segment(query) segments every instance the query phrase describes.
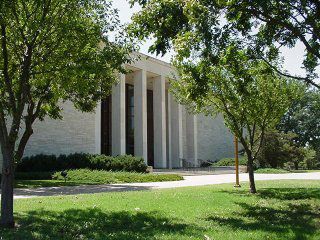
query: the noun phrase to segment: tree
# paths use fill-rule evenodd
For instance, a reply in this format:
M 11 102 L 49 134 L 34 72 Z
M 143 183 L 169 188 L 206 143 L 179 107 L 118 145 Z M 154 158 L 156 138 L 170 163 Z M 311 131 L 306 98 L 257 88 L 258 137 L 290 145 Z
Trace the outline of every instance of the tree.
M 141 40 L 151 36 L 155 40 L 149 51 L 164 55 L 170 48 L 175 50 L 173 61 L 180 75 L 180 80 L 172 83 L 175 95 L 179 101 L 187 105 L 196 112 L 204 112 L 211 116 L 220 111 L 224 117 L 226 124 L 239 139 L 248 155 L 248 166 L 250 181 L 250 189 L 252 193 L 256 192 L 254 180 L 253 163 L 257 153 L 254 147 L 262 141 L 265 130 L 275 125 L 286 111 L 290 103 L 296 96 L 296 87 L 285 77 L 280 77 L 280 71 L 275 70 L 281 69 L 277 52 L 274 47 L 267 55 L 268 62 L 262 59 L 254 50 L 244 37 L 239 35 L 237 29 L 232 28 L 232 24 L 227 21 L 224 25 L 221 20 L 224 16 L 223 1 L 165 0 L 130 0 L 132 4 L 137 2 L 142 6 L 142 10 L 133 16 L 132 23 L 128 28 L 130 33 Z
M 307 147 L 302 147 L 293 139 L 297 138 L 297 135 L 291 132 L 286 133 L 275 130 L 270 130 L 265 133 L 264 141 L 263 140 L 260 152 L 258 153 L 257 160 L 259 167 L 285 168 L 293 168 L 297 170 L 301 168 L 313 169 L 317 167 L 317 163 L 315 157 L 315 151 Z
M 314 80 L 319 77 L 316 72 L 320 57 L 320 4 L 318 0 L 270 0 L 266 1 L 256 0 L 179 0 L 175 1 L 167 0 L 130 0 L 131 3 L 139 3 L 143 9 L 133 17 L 134 22 L 132 26 L 133 32 L 141 38 L 153 34 L 155 41 L 149 50 L 158 53 L 165 53 L 175 42 L 187 37 L 191 40 L 198 37 L 203 40 L 191 48 L 195 49 L 201 47 L 203 48 L 202 57 L 210 54 L 213 63 L 230 41 L 240 40 L 246 49 L 250 49 L 250 57 L 263 60 L 280 75 L 297 79 L 319 88 L 319 83 Z M 298 41 L 302 43 L 305 48 L 305 54 L 302 67 L 306 70 L 306 76 L 295 76 L 285 71 L 278 65 L 273 65 L 273 60 L 278 58 L 283 47 L 293 48 Z
M 108 38 L 109 33 L 118 29 L 117 11 L 113 10 L 109 1 L 105 0 L 6 0 L 0 2 L 0 28 L 1 32 L 0 43 L 0 141 L 3 160 L 1 190 L 1 224 L 5 227 L 14 227 L 13 208 L 13 195 L 14 163 L 21 159 L 26 145 L 33 132 L 33 124 L 36 119 L 43 120 L 45 116 L 57 119 L 61 117 L 59 103 L 66 101 L 72 101 L 76 108 L 82 111 L 93 111 L 99 99 L 109 94 L 111 87 L 116 81 L 116 72 L 124 72 L 122 65 L 130 60 L 129 53 L 130 48 L 124 40 L 117 38 L 112 43 Z
M 290 108 L 286 114 L 285 114 L 277 128 L 281 132 L 287 133 L 291 132 L 296 134 L 294 140 L 299 146 L 304 147 L 310 147 L 320 153 L 320 121 L 319 123 L 320 115 L 320 92 L 314 89 L 308 89 L 303 95 L 301 99 L 295 100 Z
M 297 99 L 292 105 L 286 114 L 285 114 L 277 128 L 280 132 L 287 133 L 293 132 L 296 135 L 293 139 L 296 145 L 306 148 L 310 148 L 316 151 L 316 156 L 313 164 L 309 164 L 309 169 L 313 165 L 312 169 L 317 167 L 315 166 L 320 166 L 320 121 L 319 123 L 320 115 L 320 94 L 318 90 L 314 89 L 308 89 L 303 95 L 301 99 Z
M 205 114 L 211 116 L 218 114 L 222 114 L 225 124 L 240 141 L 248 158 L 247 164 L 249 176 L 251 193 L 256 193 L 254 177 L 254 164 L 260 149 L 266 131 L 276 126 L 293 101 L 298 95 L 301 87 L 288 79 L 283 79 L 265 63 L 261 61 L 253 61 L 249 59 L 246 52 L 234 46 L 230 46 L 225 50 L 224 54 L 220 56 L 218 64 L 213 65 L 209 62 L 199 60 L 196 64 L 192 61 L 186 62 L 175 61 L 180 78 L 171 82 L 171 91 L 179 102 L 187 106 L 191 111 Z M 204 84 L 199 87 L 198 82 L 207 82 L 203 91 Z M 229 68 L 224 67 L 229 63 Z

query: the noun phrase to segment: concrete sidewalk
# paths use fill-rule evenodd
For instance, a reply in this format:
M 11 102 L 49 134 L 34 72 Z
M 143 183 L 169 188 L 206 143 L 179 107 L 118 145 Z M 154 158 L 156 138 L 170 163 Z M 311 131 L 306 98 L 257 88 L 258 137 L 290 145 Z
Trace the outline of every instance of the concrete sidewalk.
M 88 194 L 108 192 L 135 191 L 158 189 L 175 188 L 182 187 L 199 186 L 220 184 L 227 183 L 233 183 L 235 180 L 235 174 L 223 174 L 221 175 L 211 175 L 189 176 L 184 176 L 184 180 L 180 181 L 143 183 L 114 184 L 102 185 L 89 185 L 75 186 L 57 187 L 53 187 L 30 189 L 15 189 L 14 193 L 15 199 L 45 196 L 70 195 L 81 194 Z M 320 180 L 320 172 L 316 172 L 312 173 L 299 173 L 277 174 L 255 174 L 255 180 L 283 180 L 287 179 L 308 180 Z M 248 174 L 240 174 L 240 182 L 245 182 L 249 181 Z

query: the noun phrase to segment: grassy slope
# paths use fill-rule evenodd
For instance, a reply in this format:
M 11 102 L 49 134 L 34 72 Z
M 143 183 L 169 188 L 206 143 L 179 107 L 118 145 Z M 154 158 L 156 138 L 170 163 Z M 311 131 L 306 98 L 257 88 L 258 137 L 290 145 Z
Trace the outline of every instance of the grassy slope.
M 130 192 L 53 197 L 15 200 L 15 213 L 17 222 L 20 226 L 14 233 L 1 230 L 0 235 L 5 239 L 108 239 L 115 240 L 138 239 L 142 240 L 157 239 L 205 239 L 205 235 L 213 239 L 234 240 L 263 239 L 320 239 L 320 181 L 269 181 L 265 182 L 257 181 L 259 194 L 253 195 L 247 193 L 248 185 L 244 183 L 242 189 L 235 189 L 230 185 L 221 185 L 200 187 L 138 192 Z

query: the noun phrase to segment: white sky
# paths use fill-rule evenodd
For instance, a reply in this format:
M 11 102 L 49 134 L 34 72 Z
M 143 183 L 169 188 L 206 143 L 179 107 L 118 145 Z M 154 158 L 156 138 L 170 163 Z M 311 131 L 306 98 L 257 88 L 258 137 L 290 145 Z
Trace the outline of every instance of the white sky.
M 303 59 L 304 49 L 304 44 L 298 43 L 295 48 L 289 49 L 283 49 L 284 64 L 284 68 L 290 73 L 304 76 L 305 71 L 301 68 Z M 131 9 L 128 3 L 128 0 L 113 0 L 113 4 L 115 8 L 119 9 L 119 13 L 120 19 L 122 23 L 126 23 L 130 22 L 130 19 L 133 13 L 139 11 L 140 7 L 136 5 Z M 167 54 L 163 57 L 154 55 L 148 52 L 148 48 L 151 44 L 150 40 L 141 46 L 140 51 L 141 52 L 157 58 L 170 63 L 171 54 Z

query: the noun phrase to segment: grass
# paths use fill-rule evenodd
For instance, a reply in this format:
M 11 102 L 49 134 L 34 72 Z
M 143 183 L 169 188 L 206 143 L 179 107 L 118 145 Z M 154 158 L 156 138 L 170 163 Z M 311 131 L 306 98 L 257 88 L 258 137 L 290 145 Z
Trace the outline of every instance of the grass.
M 86 185 L 93 185 L 104 184 L 121 183 L 144 182 L 151 182 L 174 181 L 183 180 L 182 176 L 175 174 L 149 174 L 126 172 L 113 172 L 96 170 L 81 169 L 77 170 L 72 170 L 68 171 L 68 177 L 66 183 L 59 172 L 53 175 L 54 180 L 15 180 L 15 188 L 26 188 L 49 187 L 67 186 Z
M 235 189 L 229 184 L 210 186 L 135 192 L 124 192 L 69 196 L 23 199 L 15 200 L 15 214 L 18 227 L 14 230 L 0 230 L 0 239 L 22 239 L 27 240 L 36 239 L 94 239 L 127 240 L 136 239 L 145 240 L 154 239 L 169 240 L 200 239 L 248 240 L 260 239 L 311 240 L 320 239 L 320 181 L 302 181 L 287 180 L 283 181 L 258 181 L 257 186 L 259 193 L 254 195 L 248 193 L 248 185 L 244 183 L 240 189 Z
M 289 170 L 291 171 L 283 169 L 269 168 L 261 168 L 256 170 L 255 169 L 255 173 L 271 174 L 275 174 L 292 173 L 299 173 L 316 172 L 320 172 L 320 170 Z

